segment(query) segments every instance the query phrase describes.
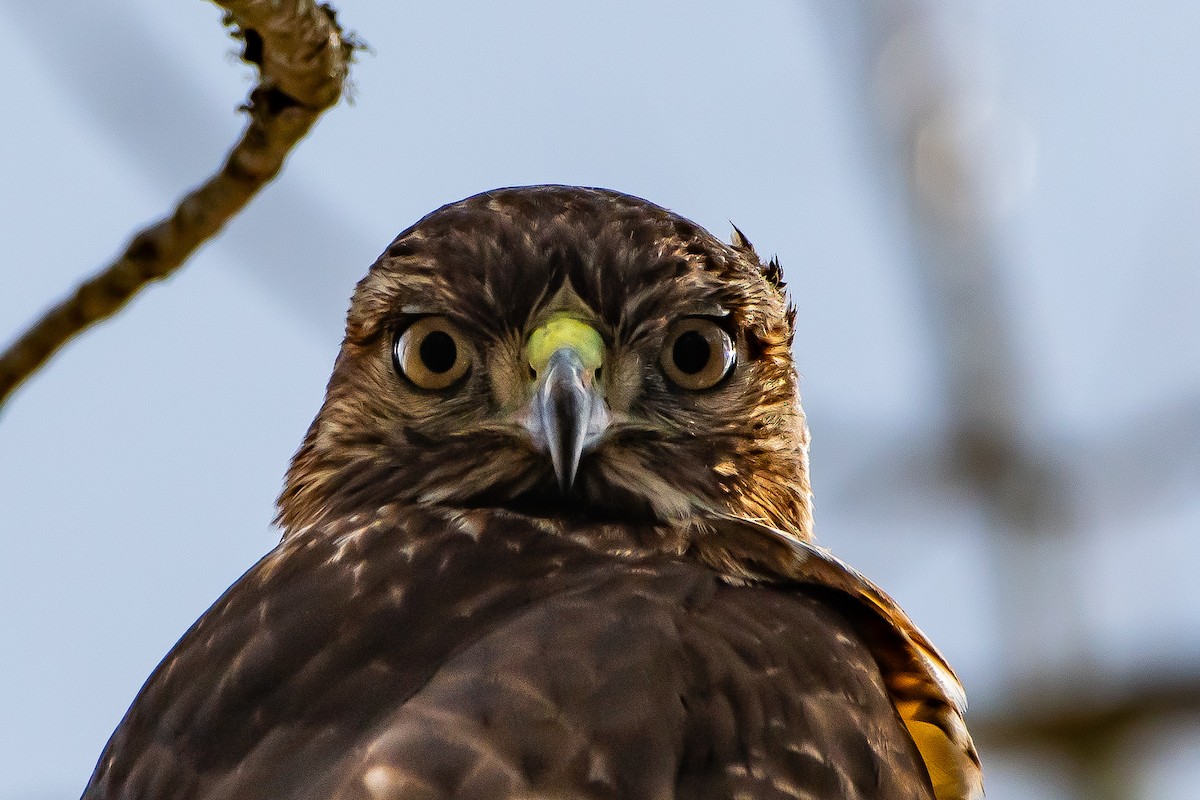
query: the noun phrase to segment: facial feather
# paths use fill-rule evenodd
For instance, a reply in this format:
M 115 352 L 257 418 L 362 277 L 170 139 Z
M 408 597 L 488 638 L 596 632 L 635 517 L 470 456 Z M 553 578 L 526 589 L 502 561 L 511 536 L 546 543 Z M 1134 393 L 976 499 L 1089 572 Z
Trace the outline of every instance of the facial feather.
M 559 514 L 680 520 L 711 511 L 748 515 L 807 539 L 811 530 L 806 429 L 790 352 L 794 314 L 778 282 L 742 236 L 732 248 L 685 219 L 642 200 L 602 190 L 541 187 L 491 192 L 440 208 L 397 237 L 357 287 L 327 398 L 293 463 L 280 502 L 279 520 L 287 532 L 330 515 L 354 513 L 397 501 L 458 507 L 482 504 Z M 529 369 L 521 350 L 538 321 L 564 311 L 591 320 L 605 340 L 608 356 L 599 379 L 613 422 L 607 436 L 580 462 L 578 488 L 566 498 L 558 492 L 549 460 L 534 447 L 518 416 L 530 399 Z M 473 361 L 467 378 L 450 392 L 427 392 L 407 384 L 394 370 L 390 347 L 406 320 L 421 314 L 445 315 L 470 339 Z M 713 388 L 691 393 L 669 383 L 659 365 L 666 330 L 673 321 L 692 313 L 721 320 L 734 337 L 738 361 L 731 374 Z

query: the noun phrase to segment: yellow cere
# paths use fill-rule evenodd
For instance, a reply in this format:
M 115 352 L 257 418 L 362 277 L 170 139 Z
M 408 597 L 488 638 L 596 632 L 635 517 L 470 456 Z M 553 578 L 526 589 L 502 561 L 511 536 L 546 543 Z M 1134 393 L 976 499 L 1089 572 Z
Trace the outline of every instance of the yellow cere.
M 531 334 L 525 350 L 530 364 L 536 373 L 540 374 L 555 351 L 565 347 L 573 349 L 579 356 L 585 368 L 591 370 L 597 369 L 602 365 L 604 354 L 604 345 L 600 334 L 591 326 L 565 313 L 556 313 Z

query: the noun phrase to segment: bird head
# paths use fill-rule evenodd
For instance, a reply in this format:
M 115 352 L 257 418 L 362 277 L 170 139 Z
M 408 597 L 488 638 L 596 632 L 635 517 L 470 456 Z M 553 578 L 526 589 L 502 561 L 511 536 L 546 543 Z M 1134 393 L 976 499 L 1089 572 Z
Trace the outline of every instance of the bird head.
M 603 190 L 545 186 L 497 190 L 444 206 L 398 236 L 358 285 L 324 403 L 289 470 L 278 516 L 287 533 L 332 516 L 368 512 L 391 502 L 461 508 L 494 507 L 543 516 L 676 521 L 716 513 L 754 518 L 807 539 L 811 526 L 806 434 L 791 352 L 794 317 L 775 261 L 764 265 L 739 231 L 727 245 L 692 222 L 638 198 Z

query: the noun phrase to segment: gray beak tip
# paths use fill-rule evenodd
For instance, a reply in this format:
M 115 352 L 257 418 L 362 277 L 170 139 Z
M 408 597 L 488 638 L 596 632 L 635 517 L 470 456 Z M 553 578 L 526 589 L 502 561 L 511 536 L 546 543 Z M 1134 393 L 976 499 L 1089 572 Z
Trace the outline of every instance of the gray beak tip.
M 538 419 L 531 429 L 536 438 L 540 438 L 549 452 L 561 491 L 566 494 L 573 488 L 579 464 L 589 439 L 594 440 L 599 429 L 603 428 L 603 413 L 594 407 L 602 402 L 596 397 L 594 389 L 585 383 L 585 368 L 578 354 L 572 348 L 561 348 L 552 354 L 540 379 L 534 398 L 533 415 Z

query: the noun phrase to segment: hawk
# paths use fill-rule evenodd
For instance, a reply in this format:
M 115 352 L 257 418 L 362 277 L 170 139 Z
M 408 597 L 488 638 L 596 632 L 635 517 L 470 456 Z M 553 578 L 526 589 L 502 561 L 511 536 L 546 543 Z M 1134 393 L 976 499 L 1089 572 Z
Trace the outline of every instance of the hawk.
M 729 246 L 680 216 L 640 199 L 607 190 L 543 186 L 490 191 L 441 208 L 399 235 L 358 284 L 324 403 L 290 466 L 278 508 L 283 540 L 202 615 L 151 676 L 109 742 L 83 795 L 89 800 L 174 799 L 398 800 L 556 798 L 880 798 L 938 800 L 982 797 L 979 762 L 964 723 L 962 687 L 940 654 L 888 596 L 813 542 L 806 427 L 791 352 L 794 318 L 777 261 L 764 264 L 737 229 Z

